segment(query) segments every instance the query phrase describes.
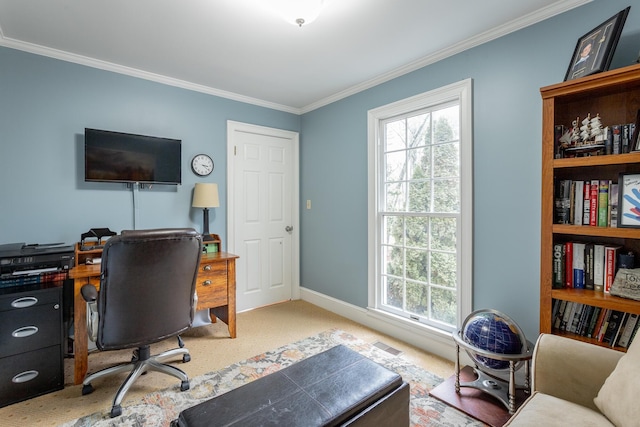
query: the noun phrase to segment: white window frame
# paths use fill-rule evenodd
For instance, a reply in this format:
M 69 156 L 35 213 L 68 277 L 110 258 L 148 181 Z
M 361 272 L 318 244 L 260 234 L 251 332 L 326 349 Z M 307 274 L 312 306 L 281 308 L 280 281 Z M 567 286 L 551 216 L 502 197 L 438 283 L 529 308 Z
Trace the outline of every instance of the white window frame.
M 369 239 L 368 250 L 368 311 L 383 320 L 390 320 L 402 326 L 417 328 L 424 332 L 450 337 L 451 330 L 423 323 L 418 320 L 395 315 L 387 311 L 380 309 L 382 300 L 381 285 L 381 264 L 380 257 L 382 236 L 381 217 L 379 213 L 381 194 L 379 173 L 384 173 L 382 154 L 383 135 L 380 135 L 380 122 L 390 118 L 458 100 L 460 107 L 460 223 L 458 238 L 458 265 L 459 271 L 457 287 L 457 328 L 472 311 L 473 279 L 473 229 L 473 169 L 472 108 L 472 79 L 467 79 L 368 111 L 368 235 Z

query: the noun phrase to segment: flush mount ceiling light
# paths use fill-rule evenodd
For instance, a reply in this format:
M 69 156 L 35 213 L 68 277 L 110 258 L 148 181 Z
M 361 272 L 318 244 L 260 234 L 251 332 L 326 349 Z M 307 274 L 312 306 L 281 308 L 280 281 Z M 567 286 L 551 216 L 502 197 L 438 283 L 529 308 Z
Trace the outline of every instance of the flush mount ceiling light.
M 301 27 L 314 21 L 319 15 L 324 2 L 323 0 L 277 0 L 274 3 L 279 10 L 284 19 L 291 24 Z

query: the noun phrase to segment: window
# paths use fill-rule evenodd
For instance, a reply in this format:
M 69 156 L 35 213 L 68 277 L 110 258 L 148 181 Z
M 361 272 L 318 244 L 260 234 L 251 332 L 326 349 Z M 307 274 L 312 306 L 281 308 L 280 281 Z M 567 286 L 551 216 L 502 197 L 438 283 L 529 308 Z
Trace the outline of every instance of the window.
M 380 312 L 411 322 L 416 322 L 447 332 L 453 331 L 471 311 L 472 279 L 472 188 L 471 81 L 468 80 L 369 111 L 369 238 L 376 243 L 369 246 L 370 288 L 369 306 Z

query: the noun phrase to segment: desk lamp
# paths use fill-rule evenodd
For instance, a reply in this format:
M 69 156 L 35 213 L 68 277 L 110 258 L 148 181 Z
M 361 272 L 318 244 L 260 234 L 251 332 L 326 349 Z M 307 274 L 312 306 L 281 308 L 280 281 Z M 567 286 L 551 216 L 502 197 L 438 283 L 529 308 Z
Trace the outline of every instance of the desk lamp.
M 203 241 L 209 241 L 213 240 L 209 232 L 209 208 L 215 207 L 219 207 L 218 187 L 216 183 L 197 183 L 195 184 L 192 207 L 203 208 Z

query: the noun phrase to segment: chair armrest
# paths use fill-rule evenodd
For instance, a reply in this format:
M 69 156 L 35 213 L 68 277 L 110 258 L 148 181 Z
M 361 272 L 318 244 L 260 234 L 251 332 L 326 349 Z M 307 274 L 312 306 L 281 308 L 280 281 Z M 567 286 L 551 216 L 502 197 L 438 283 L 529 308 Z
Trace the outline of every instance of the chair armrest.
M 86 284 L 82 286 L 81 290 L 81 294 L 83 298 L 86 302 L 95 302 L 97 299 L 98 295 L 98 291 L 94 285 L 90 284 Z
M 606 379 L 615 368 L 619 360 L 624 353 L 611 349 L 551 334 L 541 334 L 538 339 L 534 350 L 532 366 L 532 380 L 533 390 L 573 402 L 598 411 L 593 401 Z

